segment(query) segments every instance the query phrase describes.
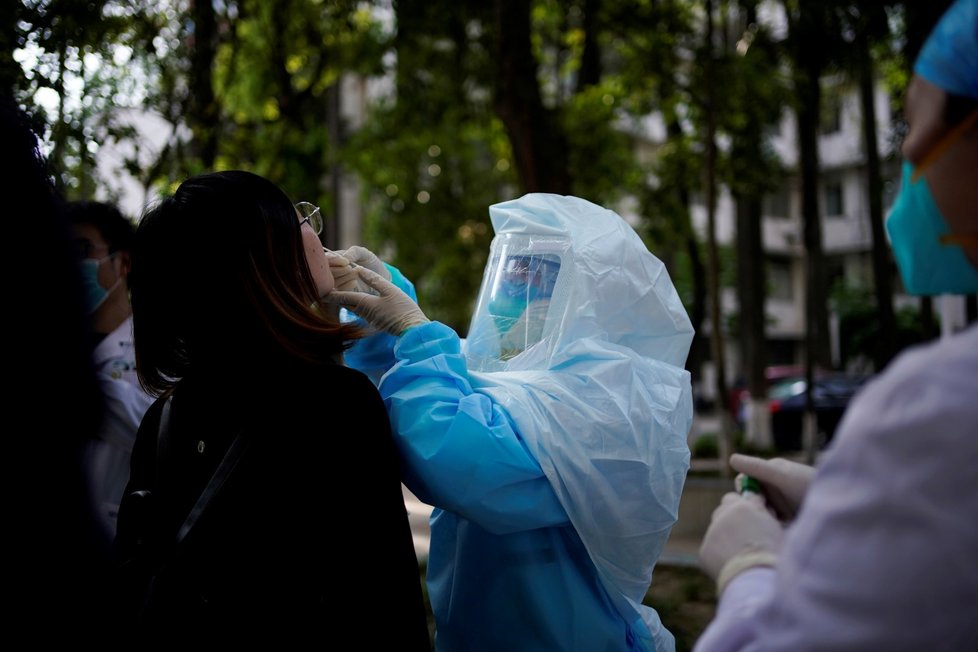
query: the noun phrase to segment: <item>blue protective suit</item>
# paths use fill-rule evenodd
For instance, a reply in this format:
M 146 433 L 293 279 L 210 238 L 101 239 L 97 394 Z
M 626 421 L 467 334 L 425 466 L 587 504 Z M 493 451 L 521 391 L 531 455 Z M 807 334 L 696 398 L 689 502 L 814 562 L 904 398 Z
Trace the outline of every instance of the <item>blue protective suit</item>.
M 674 650 L 674 640 L 651 608 L 642 605 L 654 566 L 676 517 L 689 457 L 686 438 L 693 414 L 689 376 L 682 368 L 693 331 L 663 264 L 649 253 L 633 230 L 616 214 L 577 198 L 535 194 L 489 208 L 496 234 L 518 230 L 566 238 L 570 248 L 560 273 L 566 276 L 557 325 L 541 343 L 510 361 L 508 370 L 490 373 L 469 372 L 458 334 L 438 321 L 412 328 L 396 339 L 382 333 L 361 341 L 347 353 L 347 364 L 382 377 L 379 384 L 404 461 L 405 484 L 423 501 L 433 506 L 427 582 L 436 622 L 437 650 Z M 413 287 L 392 267 L 395 283 L 414 297 Z

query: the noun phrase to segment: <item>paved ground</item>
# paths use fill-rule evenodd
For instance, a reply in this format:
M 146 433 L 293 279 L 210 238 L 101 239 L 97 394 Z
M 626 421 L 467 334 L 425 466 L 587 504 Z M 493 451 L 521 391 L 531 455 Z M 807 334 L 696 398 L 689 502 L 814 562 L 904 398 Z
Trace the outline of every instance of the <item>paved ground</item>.
M 420 562 L 426 561 L 428 552 L 429 538 L 429 530 L 428 521 L 432 508 L 419 500 L 406 488 L 402 485 L 406 506 L 414 537 L 416 553 Z
M 659 564 L 681 566 L 698 567 L 698 552 L 701 541 L 700 537 L 670 537 L 659 559 Z

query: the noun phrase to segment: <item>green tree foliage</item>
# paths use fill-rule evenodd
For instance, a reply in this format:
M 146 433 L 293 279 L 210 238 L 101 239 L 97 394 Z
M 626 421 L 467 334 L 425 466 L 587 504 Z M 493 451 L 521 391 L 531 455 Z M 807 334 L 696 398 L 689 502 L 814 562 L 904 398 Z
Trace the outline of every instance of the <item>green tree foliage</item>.
M 840 354 L 843 368 L 853 365 L 859 368 L 868 368 L 871 361 L 879 355 L 879 349 L 884 345 L 879 336 L 879 315 L 874 303 L 874 293 L 872 288 L 862 284 L 840 281 L 832 287 L 831 302 L 839 318 L 840 346 Z M 908 305 L 895 310 L 897 346 L 901 349 L 926 341 L 928 337 L 919 308 Z
M 120 74 L 127 66 L 138 67 L 140 45 L 129 28 L 129 21 L 140 8 L 104 0 L 27 0 L 5 3 L 3 36 L 0 42 L 0 70 L 5 90 L 9 90 L 37 121 L 48 145 L 47 157 L 56 173 L 55 181 L 60 191 L 69 198 L 91 198 L 95 191 L 95 155 L 101 142 L 131 134 L 131 130 L 117 120 L 112 109 L 126 99 L 142 97 L 138 75 Z
M 204 33 L 202 24 L 191 21 L 195 14 L 184 12 L 170 20 L 169 40 L 157 49 L 160 94 L 154 100 L 171 122 L 187 124 L 193 135 L 192 143 L 207 138 L 214 142 L 213 150 L 176 146 L 161 179 L 171 180 L 209 169 L 246 168 L 272 179 L 297 198 L 303 198 L 328 206 L 332 198 L 323 179 L 330 166 L 338 160 L 344 134 L 342 129 L 330 131 L 329 124 L 337 119 L 331 95 L 344 72 L 355 72 L 367 75 L 378 73 L 389 36 L 366 6 L 351 2 L 318 2 L 307 0 L 283 0 L 271 3 L 254 0 L 243 0 L 221 4 L 221 11 L 213 16 L 214 26 Z M 206 78 L 214 95 L 211 103 L 201 104 L 192 81 Z M 201 58 L 196 54 L 205 40 L 214 57 Z
M 653 252 L 665 261 L 701 333 L 706 312 L 705 248 L 692 227 L 691 209 L 703 192 L 708 157 L 717 181 L 756 205 L 783 173 L 765 138 L 787 101 L 785 81 L 805 81 L 794 61 L 803 53 L 819 55 L 804 72 L 833 69 L 845 22 L 873 3 L 784 1 L 796 36 L 802 16 L 823 27 L 803 33 L 821 46 L 787 50 L 758 24 L 758 0 L 494 0 L 490 2 L 311 0 L 98 0 L 16 0 L 1 11 L 0 78 L 29 107 L 40 101 L 48 108 L 46 144 L 68 196 L 90 196 L 94 191 L 94 158 L 101 144 L 130 135 L 118 109 L 151 110 L 176 127 L 159 158 L 147 168 L 133 160 L 127 166 L 147 186 L 169 191 L 187 175 L 211 169 L 247 168 L 270 177 L 296 198 L 313 201 L 335 216 L 341 184 L 356 179 L 364 213 L 364 244 L 380 252 L 415 281 L 429 314 L 465 331 L 492 235 L 487 207 L 530 191 L 573 193 L 629 216 Z M 380 83 L 371 103 L 344 114 L 350 87 L 367 79 Z M 890 27 L 897 35 L 920 9 L 886 2 Z M 727 277 L 736 266 L 720 251 L 715 274 Z M 905 78 L 905 69 L 887 63 L 883 73 L 897 85 Z M 334 247 L 342 239 L 331 222 L 324 243 Z M 896 51 L 896 40 L 874 40 L 873 49 Z M 715 22 L 709 42 L 704 39 L 706 8 Z M 694 344 L 691 371 L 707 354 Z M 662 120 L 651 130 L 648 115 Z
M 492 234 L 487 208 L 493 203 L 515 197 L 529 189 L 574 194 L 606 206 L 643 189 L 648 168 L 635 157 L 636 135 L 624 126 L 658 100 L 649 93 L 659 84 L 626 85 L 643 65 L 617 50 L 626 31 L 631 42 L 658 43 L 633 21 L 617 21 L 619 14 L 642 10 L 645 15 L 671 16 L 678 10 L 648 9 L 658 3 L 632 2 L 558 2 L 540 0 L 528 7 L 519 3 L 397 3 L 396 8 L 396 96 L 373 111 L 366 125 L 351 139 L 345 160 L 365 182 L 369 244 L 390 251 L 391 259 L 417 282 L 428 312 L 465 332 Z M 525 42 L 499 32 L 502 26 L 526 19 L 529 31 Z M 654 69 L 665 71 L 675 55 L 661 57 Z M 522 131 L 522 125 L 546 119 L 546 126 Z M 649 47 L 640 53 L 669 52 L 669 47 Z M 523 53 L 516 63 L 507 58 L 515 54 L 507 47 Z M 670 31 L 658 29 L 665 39 L 675 38 Z M 655 212 L 660 222 L 670 212 Z
M 786 175 L 781 159 L 771 146 L 770 135 L 783 116 L 784 108 L 790 100 L 788 71 L 782 63 L 783 53 L 781 45 L 773 39 L 768 28 L 756 22 L 752 6 L 732 16 L 735 27 L 732 48 L 722 51 L 716 82 L 722 84 L 720 94 L 723 99 L 723 110 L 720 115 L 720 131 L 730 136 L 730 148 L 721 161 L 724 182 L 734 196 L 760 199 L 780 187 Z
M 392 72 L 397 93 L 372 109 L 363 127 L 353 134 L 344 152 L 343 162 L 363 180 L 363 205 L 365 209 L 365 239 L 414 280 L 428 314 L 465 333 L 493 233 L 488 219 L 488 206 L 512 195 L 518 186 L 513 167 L 511 150 L 502 125 L 493 113 L 491 87 L 491 45 L 484 30 L 489 17 L 479 8 L 450 2 L 436 3 L 399 3 L 397 9 L 398 32 L 394 40 L 396 67 Z
M 770 145 L 768 134 L 781 119 L 784 105 L 789 101 L 787 72 L 781 62 L 781 49 L 766 27 L 756 22 L 757 3 L 741 2 L 731 20 L 740 34 L 732 48 L 725 51 L 724 66 L 734 83 L 725 88 L 728 105 L 721 118 L 721 126 L 731 137 L 730 153 L 724 160 L 724 177 L 736 203 L 736 233 L 738 254 L 736 261 L 739 314 L 733 331 L 739 335 L 740 352 L 748 389 L 754 397 L 764 397 L 766 390 L 765 368 L 768 364 L 765 332 L 766 322 L 766 282 L 762 219 L 763 198 L 783 184 L 786 175 L 779 158 Z M 751 441 L 764 443 L 762 433 L 754 432 L 758 425 L 755 419 L 745 424 Z
M 465 333 L 492 236 L 487 207 L 498 201 L 513 184 L 509 148 L 500 124 L 486 113 L 482 121 L 466 119 L 455 109 L 444 112 L 437 121 L 418 120 L 419 116 L 399 105 L 385 105 L 375 110 L 364 127 L 351 140 L 344 159 L 364 181 L 365 240 L 414 280 L 428 314 Z

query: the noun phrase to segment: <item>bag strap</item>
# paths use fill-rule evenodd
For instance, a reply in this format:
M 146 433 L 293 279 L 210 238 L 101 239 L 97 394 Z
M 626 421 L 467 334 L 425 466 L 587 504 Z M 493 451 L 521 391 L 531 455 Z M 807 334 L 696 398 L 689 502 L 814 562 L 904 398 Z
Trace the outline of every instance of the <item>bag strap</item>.
M 244 436 L 239 432 L 235 437 L 214 473 L 180 528 L 177 535 L 176 545 L 180 544 L 185 538 L 199 518 L 212 498 L 220 489 L 236 466 L 240 459 L 246 443 Z
M 176 548 L 184 540 L 200 517 L 211 500 L 223 485 L 239 461 L 247 443 L 240 431 L 235 437 L 227 451 L 178 531 L 175 543 Z M 161 414 L 157 439 L 157 482 L 155 486 L 159 487 L 162 476 L 163 463 L 168 450 L 172 395 L 165 400 Z
M 155 485 L 158 489 L 161 485 L 164 460 L 168 447 L 169 426 L 172 400 L 172 394 L 164 400 L 160 418 L 157 437 L 156 466 L 156 480 Z

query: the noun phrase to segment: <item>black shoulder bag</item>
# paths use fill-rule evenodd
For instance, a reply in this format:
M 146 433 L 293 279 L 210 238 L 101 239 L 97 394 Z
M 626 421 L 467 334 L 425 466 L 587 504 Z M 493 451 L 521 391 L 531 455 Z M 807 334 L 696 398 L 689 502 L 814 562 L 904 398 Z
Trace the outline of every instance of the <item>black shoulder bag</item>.
M 158 580 L 168 566 L 178 559 L 182 544 L 212 499 L 217 494 L 240 460 L 246 444 L 244 436 L 239 431 L 196 502 L 177 531 L 175 539 L 167 542 L 168 535 L 161 534 L 160 516 L 152 490 L 138 490 L 130 492 L 126 497 L 130 504 L 130 510 L 135 515 L 133 549 L 122 565 L 129 577 L 123 580 L 128 583 L 129 597 L 134 601 L 129 605 L 136 609 L 136 621 L 141 621 L 145 611 L 152 601 Z M 171 396 L 166 399 L 162 408 L 157 436 L 156 469 L 155 488 L 160 486 L 164 464 L 168 451 Z

